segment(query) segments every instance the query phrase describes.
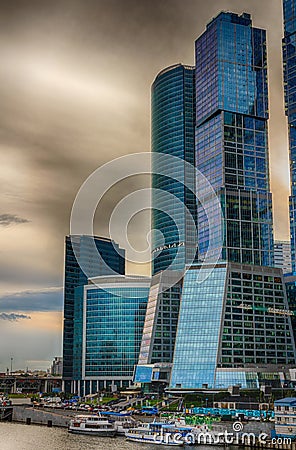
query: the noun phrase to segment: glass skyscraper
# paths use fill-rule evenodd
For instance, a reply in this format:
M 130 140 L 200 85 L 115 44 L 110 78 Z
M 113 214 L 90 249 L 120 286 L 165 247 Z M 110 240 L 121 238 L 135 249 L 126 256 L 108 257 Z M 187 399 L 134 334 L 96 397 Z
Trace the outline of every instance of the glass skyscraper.
M 291 250 L 292 266 L 293 273 L 296 271 L 296 0 L 283 0 L 284 16 L 284 30 L 283 49 L 284 71 L 284 80 L 285 96 L 286 114 L 288 119 L 289 135 L 290 159 L 291 194 L 289 199 L 290 219 Z
M 184 161 L 194 165 L 195 84 L 194 79 L 194 67 L 177 64 L 161 71 L 157 76 L 152 86 L 152 221 L 152 254 L 153 258 L 152 271 L 153 275 L 168 268 L 174 270 L 184 270 L 186 263 L 195 259 L 197 238 L 195 225 L 196 219 L 196 212 L 194 190 L 194 179 L 188 181 L 187 185 L 192 187 L 192 190 L 185 187 L 186 171 Z M 169 163 L 164 157 L 163 159 L 158 155 L 168 155 L 180 158 L 180 164 Z M 173 195 L 169 198 L 164 195 L 165 192 Z M 190 220 L 189 214 L 194 219 Z M 178 181 L 174 178 L 178 176 Z
M 73 391 L 80 395 L 84 395 L 110 389 L 126 387 L 131 384 L 135 365 L 138 360 L 150 285 L 150 278 L 121 276 L 109 276 L 107 277 L 98 277 L 89 279 L 88 285 L 77 289 L 85 291 L 81 297 L 78 292 L 77 301 L 77 307 L 74 314 L 74 374 Z
M 64 292 L 64 319 L 63 342 L 63 379 L 65 383 L 65 389 L 68 393 L 71 389 L 71 381 L 74 377 L 73 368 L 74 318 L 75 303 L 79 302 L 79 297 L 83 291 L 78 289 L 75 293 L 76 288 L 83 286 L 87 283 L 88 277 L 102 275 L 125 274 L 125 253 L 117 244 L 109 239 L 82 235 L 72 236 L 66 236 L 65 247 L 65 269 Z M 87 273 L 83 272 L 76 257 L 82 261 Z M 94 252 L 93 241 L 95 242 L 95 248 L 98 250 Z
M 196 167 L 210 182 L 220 200 L 224 217 L 224 244 L 221 258 L 228 261 L 269 266 L 273 266 L 273 242 L 272 201 L 269 184 L 268 149 L 268 131 L 267 127 L 268 111 L 266 34 L 264 30 L 253 28 L 250 15 L 244 13 L 240 17 L 236 14 L 222 12 L 208 24 L 206 30 L 196 41 L 196 132 L 195 136 L 196 156 Z M 202 207 L 198 207 L 199 260 L 203 260 L 209 244 L 209 229 L 206 214 Z
M 279 372 L 282 367 L 295 364 L 295 346 L 285 288 L 281 269 L 274 268 L 272 216 L 272 200 L 269 185 L 267 128 L 268 108 L 266 44 L 266 31 L 252 27 L 251 15 L 222 12 L 208 24 L 206 30 L 196 41 L 196 131 L 195 136 L 196 156 L 196 166 L 212 185 L 221 203 L 223 213 L 224 239 L 221 258 L 217 265 L 199 264 L 191 267 L 184 277 L 170 387 L 175 388 L 225 388 L 238 383 L 244 388 L 256 388 L 272 379 L 275 386 L 280 387 Z M 198 228 L 199 260 L 203 262 L 209 243 L 209 227 L 205 210 L 198 204 Z M 198 283 L 198 275 L 205 274 L 203 283 Z

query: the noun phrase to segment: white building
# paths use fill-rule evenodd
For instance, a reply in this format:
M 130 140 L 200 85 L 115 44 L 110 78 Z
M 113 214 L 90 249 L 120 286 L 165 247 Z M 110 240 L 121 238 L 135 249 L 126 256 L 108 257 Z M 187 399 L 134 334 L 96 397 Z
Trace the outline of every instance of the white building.
M 274 401 L 275 419 L 275 431 L 277 436 L 282 437 L 289 437 L 292 439 L 296 437 L 296 398 L 286 398 Z
M 61 375 L 62 377 L 63 362 L 63 358 L 61 357 L 55 357 L 52 363 L 51 370 L 51 374 L 54 375 Z
M 275 241 L 274 244 L 274 263 L 275 267 L 281 268 L 283 269 L 283 273 L 291 273 L 292 271 L 291 256 L 291 245 L 289 241 Z

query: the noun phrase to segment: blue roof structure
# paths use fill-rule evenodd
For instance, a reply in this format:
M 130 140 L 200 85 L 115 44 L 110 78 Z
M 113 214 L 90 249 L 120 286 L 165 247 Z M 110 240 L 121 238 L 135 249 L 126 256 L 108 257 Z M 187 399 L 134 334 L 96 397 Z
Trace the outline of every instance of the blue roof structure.
M 288 397 L 286 398 L 280 399 L 275 401 L 274 404 L 278 406 L 296 406 L 296 397 Z

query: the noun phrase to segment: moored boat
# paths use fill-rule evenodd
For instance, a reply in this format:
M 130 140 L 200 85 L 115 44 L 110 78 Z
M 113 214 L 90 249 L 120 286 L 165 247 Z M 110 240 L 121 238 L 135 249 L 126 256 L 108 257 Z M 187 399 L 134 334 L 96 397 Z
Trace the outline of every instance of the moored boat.
M 102 436 L 110 437 L 114 437 L 116 434 L 116 428 L 114 424 L 109 420 L 103 417 L 96 415 L 78 415 L 71 419 L 68 429 L 70 433 L 90 435 L 104 437 Z
M 127 440 L 137 442 L 141 442 L 147 444 L 174 446 L 179 447 L 191 442 L 190 441 L 192 428 L 190 427 L 177 427 L 172 424 L 169 424 L 161 422 L 153 422 L 145 425 L 130 429 L 125 434 Z
M 131 417 L 131 412 L 114 412 L 111 411 L 107 412 L 100 412 L 100 415 L 104 416 L 108 416 L 108 417 L 114 424 L 116 429 L 117 435 L 122 435 L 124 436 L 127 430 L 133 428 L 137 426 L 137 422 Z

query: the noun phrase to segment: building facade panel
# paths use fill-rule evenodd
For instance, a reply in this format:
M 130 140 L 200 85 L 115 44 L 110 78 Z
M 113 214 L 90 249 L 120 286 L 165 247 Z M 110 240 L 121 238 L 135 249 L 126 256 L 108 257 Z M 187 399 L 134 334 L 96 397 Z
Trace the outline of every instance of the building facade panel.
M 138 373 L 148 365 L 163 363 L 172 363 L 175 345 L 178 322 L 179 314 L 180 302 L 183 280 L 182 281 L 183 272 L 173 271 L 164 271 L 152 277 L 151 285 L 148 302 L 138 363 Z
M 221 326 L 223 301 L 225 295 L 227 274 L 227 268 L 226 264 L 220 264 L 215 270 L 213 267 L 203 270 L 208 270 L 208 276 L 202 283 L 198 283 L 197 279 L 198 271 L 190 269 L 185 273 L 184 281 L 175 349 L 170 387 L 191 388 L 201 387 L 205 383 L 212 387 L 216 384 L 214 379 L 219 349 L 219 338 Z

